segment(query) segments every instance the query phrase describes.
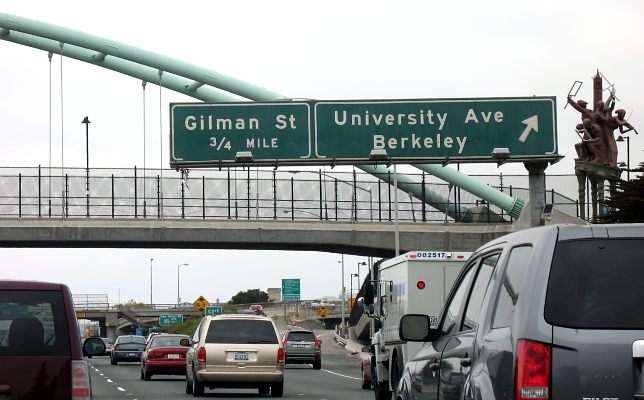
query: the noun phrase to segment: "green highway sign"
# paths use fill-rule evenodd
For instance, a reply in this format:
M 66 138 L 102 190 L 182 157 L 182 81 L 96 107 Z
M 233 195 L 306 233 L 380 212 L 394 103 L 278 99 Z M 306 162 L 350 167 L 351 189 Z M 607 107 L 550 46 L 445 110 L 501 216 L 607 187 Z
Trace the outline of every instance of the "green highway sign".
M 300 301 L 300 278 L 296 279 L 282 279 L 282 301 L 286 302 L 287 301 Z
M 222 314 L 223 310 L 221 306 L 208 306 L 205 308 L 205 312 L 204 315 L 218 315 Z
M 334 159 L 338 162 L 369 159 L 372 150 L 384 151 L 392 161 L 405 162 L 418 162 L 462 159 L 472 161 L 479 159 L 489 161 L 494 150 L 505 148 L 504 154 L 511 158 L 552 157 L 557 155 L 556 110 L 555 97 L 531 97 L 527 98 L 438 99 L 434 100 L 352 101 L 316 102 L 314 110 L 316 123 L 314 131 L 316 148 L 316 158 Z
M 159 317 L 159 326 L 168 326 L 180 324 L 183 322 L 183 315 L 181 314 L 161 314 Z
M 507 161 L 525 161 L 533 159 L 552 160 L 558 159 L 555 97 L 521 97 L 517 98 L 486 98 L 452 99 L 320 101 L 171 104 L 171 167 L 263 164 L 267 165 L 340 164 L 367 163 L 377 161 L 400 163 L 495 162 L 501 158 Z
M 246 102 L 242 103 L 222 103 L 208 104 L 204 103 L 170 104 L 171 126 L 171 165 L 206 165 L 229 164 L 241 160 L 246 161 L 257 160 L 281 162 L 298 161 L 312 157 L 310 122 L 310 105 L 304 102 L 279 102 L 263 103 Z

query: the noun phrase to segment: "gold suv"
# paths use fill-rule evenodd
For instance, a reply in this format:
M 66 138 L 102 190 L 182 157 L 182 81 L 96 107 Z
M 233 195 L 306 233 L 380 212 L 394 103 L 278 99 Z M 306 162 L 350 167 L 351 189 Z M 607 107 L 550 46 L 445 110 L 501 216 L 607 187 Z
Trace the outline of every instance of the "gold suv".
M 186 356 L 186 393 L 196 396 L 203 396 L 205 388 L 257 388 L 262 396 L 271 393 L 272 397 L 282 397 L 284 385 L 284 351 L 278 339 L 278 331 L 270 318 L 259 315 L 229 315 L 205 316 L 194 333 L 191 346 Z

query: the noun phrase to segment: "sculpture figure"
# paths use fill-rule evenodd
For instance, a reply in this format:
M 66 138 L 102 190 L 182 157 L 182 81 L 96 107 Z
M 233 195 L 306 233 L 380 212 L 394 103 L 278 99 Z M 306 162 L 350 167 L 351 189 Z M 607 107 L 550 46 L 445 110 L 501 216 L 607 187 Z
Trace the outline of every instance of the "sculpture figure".
M 582 141 L 574 146 L 579 157 L 575 160 L 617 168 L 617 146 L 614 135 L 614 131 L 619 128 L 620 133 L 625 133 L 631 130 L 637 131 L 624 119 L 625 115 L 625 110 L 621 109 L 617 110 L 613 116 L 613 111 L 615 104 L 615 96 L 612 92 L 606 102 L 601 100 L 597 102 L 594 110 L 590 110 L 586 107 L 588 103 L 582 100 L 573 101 L 571 96 L 568 96 L 567 101 L 573 108 L 580 112 L 582 119 L 582 124 L 577 124 L 577 130 L 582 136 Z

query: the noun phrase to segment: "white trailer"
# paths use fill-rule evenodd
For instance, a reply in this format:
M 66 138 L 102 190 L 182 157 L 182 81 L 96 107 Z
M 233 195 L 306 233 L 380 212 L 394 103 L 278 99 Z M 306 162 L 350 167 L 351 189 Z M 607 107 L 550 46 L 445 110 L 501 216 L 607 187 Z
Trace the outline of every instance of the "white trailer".
M 414 354 L 420 343 L 406 343 L 399 338 L 399 321 L 404 314 L 424 314 L 437 321 L 439 314 L 449 292 L 461 269 L 471 254 L 469 252 L 421 251 L 413 251 L 385 261 L 379 266 L 378 279 L 374 284 L 374 297 L 373 308 L 367 306 L 370 315 L 378 321 L 380 329 L 371 340 L 374 353 L 372 369 L 374 391 L 376 400 L 389 400 L 399 381 L 409 354 Z

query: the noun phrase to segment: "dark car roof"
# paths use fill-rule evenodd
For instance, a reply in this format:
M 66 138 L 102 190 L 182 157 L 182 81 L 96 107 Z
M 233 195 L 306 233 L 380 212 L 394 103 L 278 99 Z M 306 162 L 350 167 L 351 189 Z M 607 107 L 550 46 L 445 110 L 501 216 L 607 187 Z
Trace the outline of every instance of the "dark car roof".
M 38 281 L 32 281 L 10 280 L 0 280 L 0 289 L 9 290 L 60 290 L 64 285 L 57 283 Z

